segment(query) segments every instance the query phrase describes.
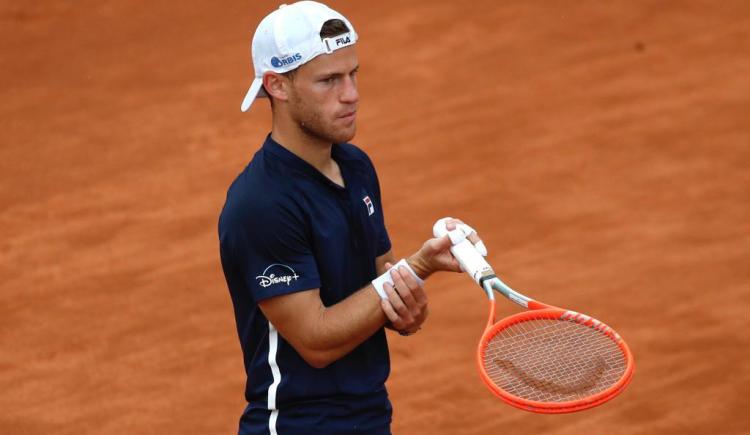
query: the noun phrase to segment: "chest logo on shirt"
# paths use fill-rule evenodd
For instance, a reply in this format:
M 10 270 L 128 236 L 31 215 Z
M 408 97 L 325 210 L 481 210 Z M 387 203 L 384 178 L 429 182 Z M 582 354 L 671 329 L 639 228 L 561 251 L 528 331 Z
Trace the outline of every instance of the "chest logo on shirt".
M 288 287 L 292 281 L 296 281 L 300 276 L 290 267 L 282 264 L 271 264 L 266 268 L 262 274 L 256 277 L 259 281 L 260 286 L 265 288 L 276 284 L 285 283 Z
M 368 211 L 368 216 L 370 216 L 374 214 L 374 205 L 372 201 L 369 196 L 366 196 L 362 198 L 362 199 L 366 206 Z

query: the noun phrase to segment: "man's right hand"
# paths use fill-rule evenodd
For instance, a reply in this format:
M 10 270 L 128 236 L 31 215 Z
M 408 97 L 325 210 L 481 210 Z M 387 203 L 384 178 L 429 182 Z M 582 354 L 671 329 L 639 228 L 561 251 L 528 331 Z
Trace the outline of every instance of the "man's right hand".
M 410 334 L 418 331 L 428 316 L 427 296 L 423 288 L 406 268 L 402 266 L 390 272 L 394 285 L 385 283 L 384 288 L 389 299 L 381 301 L 381 306 L 385 315 L 390 321 L 393 328 L 402 333 Z M 390 269 L 392 265 L 386 261 L 385 265 L 386 269 Z

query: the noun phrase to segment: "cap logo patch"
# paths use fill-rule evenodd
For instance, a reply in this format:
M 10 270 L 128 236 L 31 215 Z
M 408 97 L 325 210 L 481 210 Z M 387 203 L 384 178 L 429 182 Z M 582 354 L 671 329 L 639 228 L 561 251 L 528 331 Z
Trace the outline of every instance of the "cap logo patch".
M 271 63 L 273 67 L 278 68 L 284 66 L 289 65 L 301 60 L 302 58 L 301 53 L 297 53 L 286 57 L 279 58 L 275 56 L 271 58 Z
M 328 38 L 324 38 L 323 41 L 326 47 L 326 53 L 330 54 L 334 51 L 347 46 L 352 45 L 356 42 L 353 37 L 352 33 L 350 32 L 343 34 L 339 35 Z
M 335 41 L 336 47 L 338 47 L 343 45 L 347 45 L 351 42 L 351 38 L 348 34 L 347 36 L 338 38 L 337 37 Z

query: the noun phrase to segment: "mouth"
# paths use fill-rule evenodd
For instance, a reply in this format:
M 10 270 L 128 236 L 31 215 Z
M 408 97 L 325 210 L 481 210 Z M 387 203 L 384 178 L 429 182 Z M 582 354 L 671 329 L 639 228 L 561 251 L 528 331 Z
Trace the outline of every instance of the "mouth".
M 357 110 L 353 110 L 345 113 L 337 117 L 340 119 L 346 122 L 350 122 L 354 120 L 356 117 Z

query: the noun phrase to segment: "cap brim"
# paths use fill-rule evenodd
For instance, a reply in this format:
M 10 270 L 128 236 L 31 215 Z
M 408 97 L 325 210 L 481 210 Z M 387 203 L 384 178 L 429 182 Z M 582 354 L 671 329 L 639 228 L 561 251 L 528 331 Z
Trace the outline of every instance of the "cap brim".
M 241 105 L 241 111 L 246 112 L 250 107 L 256 98 L 266 96 L 266 94 L 263 88 L 263 82 L 262 78 L 256 77 L 253 81 L 248 91 L 245 96 L 243 101 Z

